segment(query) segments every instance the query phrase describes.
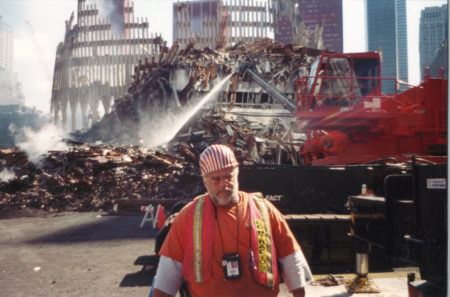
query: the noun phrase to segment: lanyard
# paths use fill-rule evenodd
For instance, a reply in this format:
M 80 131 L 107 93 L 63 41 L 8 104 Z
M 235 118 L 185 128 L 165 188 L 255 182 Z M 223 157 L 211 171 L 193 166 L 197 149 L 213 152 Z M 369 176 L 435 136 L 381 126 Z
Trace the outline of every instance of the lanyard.
M 237 204 L 236 207 L 236 211 L 237 229 L 236 248 L 236 253 L 238 253 L 239 232 L 239 204 Z M 215 219 L 218 226 L 219 233 L 221 241 L 222 246 L 223 254 L 225 254 L 224 245 L 221 229 L 220 224 L 217 218 L 218 218 L 217 211 L 217 206 L 214 205 L 215 209 Z

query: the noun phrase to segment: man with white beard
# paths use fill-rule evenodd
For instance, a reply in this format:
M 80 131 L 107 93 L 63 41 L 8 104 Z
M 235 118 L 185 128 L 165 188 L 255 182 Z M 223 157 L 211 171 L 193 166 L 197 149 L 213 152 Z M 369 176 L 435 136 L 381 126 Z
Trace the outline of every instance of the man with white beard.
M 247 193 L 239 190 L 238 177 L 239 165 L 232 150 L 224 145 L 216 144 L 205 149 L 200 156 L 200 168 L 207 193 L 196 198 L 182 209 L 174 221 L 160 252 L 160 260 L 154 285 L 154 297 L 175 296 L 184 281 L 190 296 L 220 297 L 239 296 L 251 297 L 278 296 L 279 286 L 282 275 L 290 292 L 296 297 L 305 296 L 304 285 L 312 279 L 312 274 L 300 247 L 283 216 L 274 205 L 257 193 Z

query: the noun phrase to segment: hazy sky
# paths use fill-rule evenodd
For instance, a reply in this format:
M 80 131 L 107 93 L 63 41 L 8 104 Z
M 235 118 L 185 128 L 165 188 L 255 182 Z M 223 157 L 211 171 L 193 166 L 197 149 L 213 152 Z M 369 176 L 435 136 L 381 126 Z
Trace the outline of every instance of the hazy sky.
M 22 83 L 27 106 L 35 107 L 45 112 L 49 112 L 55 54 L 57 44 L 63 40 L 65 25 L 65 20 L 68 20 L 72 11 L 76 11 L 77 5 L 77 0 L 0 0 L 0 14 L 4 22 L 14 28 L 14 71 L 18 73 L 18 80 Z M 366 51 L 364 9 L 364 0 L 343 0 L 344 38 L 344 52 L 357 52 Z M 420 18 L 420 12 L 424 7 L 435 6 L 441 6 L 447 2 L 444 0 L 407 0 L 409 79 L 411 84 L 418 84 L 420 79 L 418 44 L 418 33 Z M 172 42 L 172 3 L 178 1 L 170 0 L 134 0 L 135 16 L 140 17 L 147 17 L 150 24 L 150 32 L 161 33 L 166 41 Z

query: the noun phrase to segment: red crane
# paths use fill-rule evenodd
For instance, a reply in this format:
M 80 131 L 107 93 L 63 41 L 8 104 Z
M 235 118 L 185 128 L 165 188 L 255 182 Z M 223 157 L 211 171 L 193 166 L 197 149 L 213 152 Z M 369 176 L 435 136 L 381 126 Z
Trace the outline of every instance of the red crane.
M 439 78 L 432 78 L 428 74 L 419 86 L 412 86 L 392 78 L 381 78 L 380 55 L 376 52 L 364 53 L 324 53 L 311 65 L 310 74 L 297 80 L 296 95 L 297 102 L 296 111 L 296 120 L 300 128 L 307 133 L 308 138 L 299 151 L 304 164 L 321 165 L 335 164 L 340 165 L 370 162 L 381 159 L 403 161 L 410 159 L 411 155 L 424 156 L 431 161 L 446 162 L 447 144 L 447 81 L 443 77 L 443 70 Z M 390 86 L 394 91 L 390 94 L 382 94 L 382 86 Z

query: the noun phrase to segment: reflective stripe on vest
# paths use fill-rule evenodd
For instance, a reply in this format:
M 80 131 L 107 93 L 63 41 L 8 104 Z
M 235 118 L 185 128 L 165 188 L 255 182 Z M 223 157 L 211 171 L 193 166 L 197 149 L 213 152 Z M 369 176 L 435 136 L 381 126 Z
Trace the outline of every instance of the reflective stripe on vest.
M 266 278 L 264 285 L 271 288 L 274 286 L 273 261 L 274 258 L 272 246 L 272 240 L 271 227 L 269 215 L 267 207 L 265 203 L 261 198 L 257 198 L 253 195 L 253 200 L 258 208 L 260 215 L 262 219 L 253 218 L 256 229 L 257 240 L 258 266 L 259 273 L 265 274 Z M 257 281 L 260 280 L 258 276 Z
M 203 196 L 196 201 L 194 213 L 193 224 L 193 228 L 194 260 L 194 266 L 195 282 L 203 282 L 202 267 L 202 244 L 203 210 L 204 206 L 205 196 Z
M 214 229 L 213 225 L 214 219 L 214 208 L 213 203 L 206 194 L 195 199 L 193 207 L 191 211 L 192 218 L 190 222 L 192 228 L 188 228 L 182 269 L 184 278 L 188 281 L 199 283 L 206 281 L 212 276 L 212 249 Z M 257 283 L 270 288 L 274 288 L 274 284 L 278 279 L 278 271 L 276 266 L 276 254 L 272 239 L 270 219 L 267 205 L 265 203 L 263 198 L 257 198 L 249 193 L 249 215 L 250 223 L 252 227 L 250 231 L 250 247 L 255 259 L 252 270 L 254 279 Z
M 212 241 L 205 240 L 205 235 L 202 233 L 212 234 L 213 221 L 214 215 L 213 206 L 210 199 L 205 199 L 206 195 L 202 195 L 195 198 L 191 209 L 189 209 L 189 216 L 185 239 L 184 256 L 182 267 L 182 274 L 185 279 L 192 282 L 205 282 L 211 275 L 211 266 L 209 266 L 212 254 Z

